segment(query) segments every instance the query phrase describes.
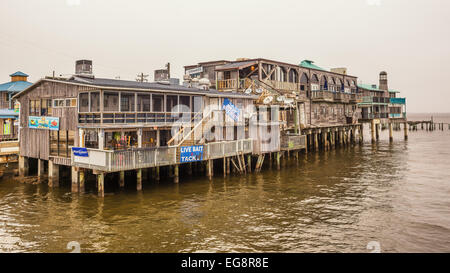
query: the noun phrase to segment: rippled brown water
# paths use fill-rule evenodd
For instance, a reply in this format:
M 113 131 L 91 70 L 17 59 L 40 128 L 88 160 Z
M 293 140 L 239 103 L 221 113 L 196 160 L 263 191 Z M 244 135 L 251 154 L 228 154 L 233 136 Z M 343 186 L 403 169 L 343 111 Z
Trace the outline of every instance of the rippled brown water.
M 178 186 L 169 181 L 156 184 L 151 181 L 144 182 L 144 191 L 137 194 L 132 185 L 122 192 L 106 184 L 107 195 L 104 199 L 98 198 L 93 191 L 84 195 L 71 195 L 68 180 L 58 189 L 50 189 L 45 185 L 28 185 L 19 183 L 13 178 L 4 178 L 0 182 L 0 252 L 22 251 L 33 252 L 69 252 L 66 248 L 68 241 L 79 241 L 82 252 L 240 252 L 369 252 L 366 248 L 369 241 L 378 241 L 383 252 L 450 252 L 450 132 L 447 127 L 443 132 L 410 131 L 408 142 L 403 141 L 402 131 L 394 133 L 395 143 L 389 144 L 387 131 L 382 132 L 380 143 L 372 145 L 367 131 L 364 145 L 302 156 L 298 162 L 292 160 L 280 171 L 266 169 L 260 174 L 222 178 L 220 172 L 211 184 L 206 178 L 182 176 Z

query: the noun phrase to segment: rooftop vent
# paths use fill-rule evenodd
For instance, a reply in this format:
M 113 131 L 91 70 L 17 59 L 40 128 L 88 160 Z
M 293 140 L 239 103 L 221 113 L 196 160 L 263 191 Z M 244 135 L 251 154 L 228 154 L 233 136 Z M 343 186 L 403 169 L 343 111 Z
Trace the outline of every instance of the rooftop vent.
M 92 72 L 92 60 L 79 60 L 77 61 L 76 62 L 76 67 L 75 72 L 76 76 L 94 78 L 94 76 Z

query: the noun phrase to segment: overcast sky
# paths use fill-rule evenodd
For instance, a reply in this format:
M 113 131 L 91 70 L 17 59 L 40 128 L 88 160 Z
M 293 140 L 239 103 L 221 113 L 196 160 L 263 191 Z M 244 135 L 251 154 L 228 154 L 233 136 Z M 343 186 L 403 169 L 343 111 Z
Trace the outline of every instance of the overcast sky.
M 296 64 L 305 59 L 315 60 L 316 64 L 325 68 L 347 67 L 349 74 L 357 76 L 362 83 L 378 83 L 378 73 L 383 70 L 388 71 L 389 87 L 401 91 L 407 98 L 407 112 L 450 112 L 450 92 L 447 82 L 450 75 L 450 1 L 444 0 L 276 0 L 230 0 L 224 1 L 202 0 L 177 0 L 155 1 L 133 0 L 0 0 L 0 83 L 9 81 L 9 74 L 19 70 L 29 74 L 31 82 L 57 71 L 57 75 L 74 73 L 75 59 L 93 59 L 95 76 L 134 80 L 139 72 L 145 72 L 153 81 L 153 71 L 164 67 L 167 62 L 172 63 L 172 76 L 182 78 L 183 66 L 199 62 L 220 59 L 233 60 L 240 57 L 254 58 L 261 57 Z

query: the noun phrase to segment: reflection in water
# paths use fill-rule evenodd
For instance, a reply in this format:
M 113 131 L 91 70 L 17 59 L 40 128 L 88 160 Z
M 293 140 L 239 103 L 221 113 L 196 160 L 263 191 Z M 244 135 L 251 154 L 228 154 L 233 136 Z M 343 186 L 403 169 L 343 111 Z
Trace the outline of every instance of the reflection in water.
M 419 131 L 410 134 L 409 142 L 403 142 L 401 132 L 396 132 L 395 143 L 389 145 L 387 132 L 382 133 L 380 143 L 372 145 L 369 138 L 364 145 L 305 155 L 296 160 L 294 156 L 280 172 L 274 166 L 256 174 L 223 178 L 219 170 L 211 184 L 205 177 L 181 177 L 179 186 L 164 180 L 160 184 L 146 180 L 143 193 L 137 193 L 132 185 L 124 191 L 114 190 L 115 185 L 105 185 L 109 194 L 103 199 L 97 197 L 94 190 L 84 195 L 71 195 L 69 182 L 64 183 L 60 189 L 50 189 L 45 185 L 20 184 L 12 178 L 4 178 L 0 183 L 0 251 L 67 252 L 67 242 L 76 241 L 80 243 L 82 252 L 227 252 L 268 252 L 272 251 L 291 252 L 342 252 L 346 251 L 367 252 L 367 242 L 380 241 L 382 251 L 450 251 L 450 192 L 448 162 L 450 150 L 449 131 L 428 133 Z

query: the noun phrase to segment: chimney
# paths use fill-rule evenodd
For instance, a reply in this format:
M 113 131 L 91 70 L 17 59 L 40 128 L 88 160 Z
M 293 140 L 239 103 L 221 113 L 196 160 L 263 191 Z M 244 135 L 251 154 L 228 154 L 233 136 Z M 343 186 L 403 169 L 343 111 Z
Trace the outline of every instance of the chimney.
M 388 86 L 387 73 L 385 71 L 381 71 L 383 72 L 380 72 L 379 85 L 379 89 L 384 91 L 388 91 Z
M 76 63 L 75 75 L 78 76 L 83 77 L 94 78 L 94 76 L 92 72 L 92 60 L 77 60 Z

